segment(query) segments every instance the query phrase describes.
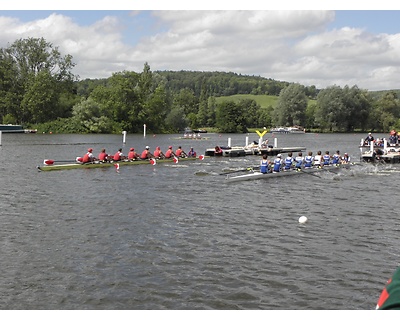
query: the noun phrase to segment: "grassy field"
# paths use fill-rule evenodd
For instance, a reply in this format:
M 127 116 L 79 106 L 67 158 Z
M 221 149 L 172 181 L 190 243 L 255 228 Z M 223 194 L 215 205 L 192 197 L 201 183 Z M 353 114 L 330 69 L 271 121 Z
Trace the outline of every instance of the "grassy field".
M 240 100 L 247 99 L 251 99 L 253 100 L 262 107 L 274 106 L 276 105 L 278 100 L 278 96 L 260 95 L 243 94 L 241 95 L 237 95 L 218 97 L 216 99 L 217 103 L 225 101 L 232 101 L 236 102 Z

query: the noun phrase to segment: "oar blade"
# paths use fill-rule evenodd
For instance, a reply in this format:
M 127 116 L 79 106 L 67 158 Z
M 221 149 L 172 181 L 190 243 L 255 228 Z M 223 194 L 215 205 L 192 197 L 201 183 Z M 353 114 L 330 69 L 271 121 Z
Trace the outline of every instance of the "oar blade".
M 50 165 L 54 164 L 55 161 L 50 159 L 44 159 L 43 164 L 46 165 Z

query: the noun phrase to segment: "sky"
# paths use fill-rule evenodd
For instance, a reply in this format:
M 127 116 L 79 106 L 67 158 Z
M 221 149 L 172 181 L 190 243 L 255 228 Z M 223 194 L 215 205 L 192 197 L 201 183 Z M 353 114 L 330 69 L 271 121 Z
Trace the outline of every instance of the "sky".
M 145 63 L 149 64 L 152 71 L 161 70 L 219 71 L 258 76 L 283 81 L 299 83 L 307 86 L 314 85 L 320 89 L 334 85 L 351 87 L 355 85 L 362 89 L 373 90 L 400 89 L 400 7 L 392 8 L 383 0 L 379 2 L 381 10 L 376 5 L 354 8 L 345 5 L 339 0 L 330 6 L 321 6 L 320 3 L 329 3 L 329 0 L 314 2 L 305 0 L 300 7 L 296 1 L 290 2 L 281 0 L 279 5 L 271 8 L 267 5 L 257 6 L 253 0 L 239 2 L 231 1 L 222 6 L 223 0 L 216 5 L 207 0 L 202 5 L 191 8 L 186 2 L 149 0 L 145 1 L 133 0 L 96 1 L 96 9 L 82 5 L 85 1 L 70 0 L 67 5 L 55 5 L 56 1 L 46 1 L 38 0 L 34 2 L 15 0 L 10 4 L 0 6 L 0 47 L 5 48 L 18 39 L 33 37 L 42 37 L 48 42 L 59 48 L 62 55 L 71 54 L 76 65 L 72 71 L 79 79 L 111 77 L 112 73 L 126 70 L 141 72 Z

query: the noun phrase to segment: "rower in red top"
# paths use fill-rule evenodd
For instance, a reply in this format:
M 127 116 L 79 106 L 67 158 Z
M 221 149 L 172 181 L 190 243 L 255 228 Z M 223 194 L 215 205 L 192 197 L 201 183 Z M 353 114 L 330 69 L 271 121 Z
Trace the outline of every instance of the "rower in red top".
M 168 159 L 173 157 L 174 155 L 175 157 L 175 154 L 172 149 L 172 146 L 169 146 L 168 149 L 165 154 L 165 158 L 169 158 Z
M 157 159 L 161 159 L 165 158 L 165 156 L 163 152 L 161 150 L 159 146 L 157 146 L 153 154 L 155 155 L 153 156 Z
M 128 154 L 128 160 L 137 160 L 141 157 L 136 153 L 134 148 L 130 148 L 130 150 Z
M 153 156 L 149 150 L 149 146 L 146 146 L 145 150 L 142 153 L 140 157 L 142 159 L 147 159 L 154 158 L 154 154 Z
M 110 160 L 109 157 L 111 156 L 105 152 L 107 151 L 103 148 L 99 154 L 98 156 L 98 160 L 102 162 L 106 162 Z
M 120 161 L 126 159 L 126 155 L 125 157 L 122 152 L 122 148 L 120 148 L 115 154 L 113 158 L 114 161 Z
M 187 157 L 187 154 L 183 151 L 181 146 L 179 146 L 175 153 L 175 154 L 177 157 L 181 157 L 182 158 Z
M 95 161 L 96 159 L 93 155 L 93 153 L 92 155 L 93 149 L 91 148 L 89 148 L 87 153 L 83 156 L 82 163 L 87 163 Z

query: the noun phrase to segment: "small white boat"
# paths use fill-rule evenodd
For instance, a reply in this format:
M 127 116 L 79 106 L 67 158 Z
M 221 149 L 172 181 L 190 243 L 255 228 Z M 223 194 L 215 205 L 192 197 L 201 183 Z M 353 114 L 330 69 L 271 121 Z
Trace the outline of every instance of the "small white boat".
M 282 127 L 272 128 L 270 129 L 270 133 L 276 133 L 293 134 L 303 134 L 305 133 L 305 129 L 301 127 L 297 126 L 293 126 L 295 127 Z

